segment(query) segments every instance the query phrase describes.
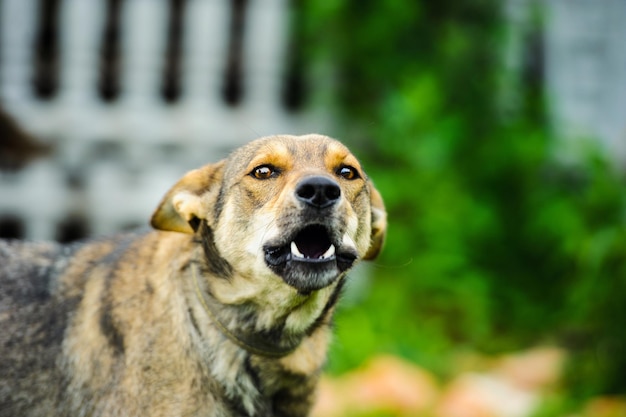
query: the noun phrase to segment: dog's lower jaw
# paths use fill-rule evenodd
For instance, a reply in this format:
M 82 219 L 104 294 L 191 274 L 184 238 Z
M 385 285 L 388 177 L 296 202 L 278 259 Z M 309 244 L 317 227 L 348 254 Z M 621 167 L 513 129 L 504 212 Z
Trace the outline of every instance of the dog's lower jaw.
M 349 251 L 334 254 L 328 258 L 312 259 L 295 256 L 284 249 L 268 247 L 264 249 L 266 265 L 287 284 L 295 289 L 302 295 L 306 296 L 311 294 L 312 292 L 321 290 L 335 283 L 346 271 L 352 267 L 357 258 L 356 254 Z

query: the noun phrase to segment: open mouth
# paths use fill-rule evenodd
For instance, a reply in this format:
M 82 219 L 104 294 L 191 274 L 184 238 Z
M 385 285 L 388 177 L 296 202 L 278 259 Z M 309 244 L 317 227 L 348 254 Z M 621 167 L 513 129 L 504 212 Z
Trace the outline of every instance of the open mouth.
M 296 235 L 294 239 L 290 244 L 290 249 L 292 258 L 306 262 L 322 262 L 331 260 L 335 258 L 336 248 L 332 243 L 325 229 L 321 226 L 310 226 L 305 228 Z
M 350 250 L 341 251 L 331 237 L 331 233 L 323 225 L 309 225 L 299 231 L 284 244 L 278 245 L 266 245 L 265 250 L 265 259 L 268 266 L 286 282 L 304 293 L 320 289 L 329 285 L 343 272 L 352 266 L 356 258 L 356 254 Z

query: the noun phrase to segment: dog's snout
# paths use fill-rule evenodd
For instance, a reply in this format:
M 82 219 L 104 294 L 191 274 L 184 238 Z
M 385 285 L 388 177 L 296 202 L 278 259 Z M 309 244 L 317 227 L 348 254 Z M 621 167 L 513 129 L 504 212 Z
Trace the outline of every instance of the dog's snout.
M 336 203 L 339 199 L 341 195 L 341 190 L 339 186 L 336 182 L 329 178 L 321 176 L 314 176 L 302 180 L 298 185 L 295 192 L 297 199 L 305 203 L 310 206 L 317 208 L 326 208 Z

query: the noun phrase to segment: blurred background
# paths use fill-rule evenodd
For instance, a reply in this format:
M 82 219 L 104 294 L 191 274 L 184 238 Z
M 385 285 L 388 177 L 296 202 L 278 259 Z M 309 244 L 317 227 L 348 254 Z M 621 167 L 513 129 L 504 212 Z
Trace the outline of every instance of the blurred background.
M 0 0 L 0 237 L 71 241 L 144 225 L 163 194 L 186 170 L 223 157 L 232 149 L 256 137 L 273 134 L 317 132 L 337 137 L 354 149 L 384 197 L 390 221 L 385 251 L 377 261 L 355 272 L 336 317 L 336 334 L 314 416 L 554 417 L 626 417 L 626 193 L 626 2 L 622 0 L 86 0 Z

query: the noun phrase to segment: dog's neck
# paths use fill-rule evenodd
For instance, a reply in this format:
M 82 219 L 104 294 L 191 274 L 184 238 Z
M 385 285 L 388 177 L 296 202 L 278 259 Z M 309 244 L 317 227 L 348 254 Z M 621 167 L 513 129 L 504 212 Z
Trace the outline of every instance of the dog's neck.
M 193 296 L 207 317 L 222 335 L 237 346 L 248 352 L 271 358 L 281 358 L 295 351 L 304 339 L 312 335 L 316 330 L 329 324 L 333 308 L 340 294 L 345 280 L 340 278 L 335 286 L 320 291 L 316 294 L 305 296 L 285 295 L 297 297 L 291 301 L 281 298 L 272 290 L 263 290 L 259 293 L 274 294 L 269 299 L 264 296 L 258 299 L 248 293 L 242 297 L 225 301 L 223 297 L 224 293 L 231 293 L 231 284 L 235 285 L 239 278 L 236 272 L 227 260 L 223 258 L 216 247 L 212 229 L 203 221 L 197 227 L 194 243 L 200 246 L 202 255 L 198 253 L 192 256 L 189 275 Z M 250 320 L 252 315 L 261 320 Z
M 192 277 L 194 290 L 199 301 L 208 316 L 219 330 L 221 334 L 236 345 L 250 353 L 270 358 L 280 358 L 288 355 L 294 352 L 301 342 L 300 338 L 287 339 L 269 334 L 261 334 L 260 332 L 231 330 L 225 321 L 221 312 L 224 308 L 211 294 L 205 282 L 199 277 L 198 266 L 195 262 L 191 264 Z

